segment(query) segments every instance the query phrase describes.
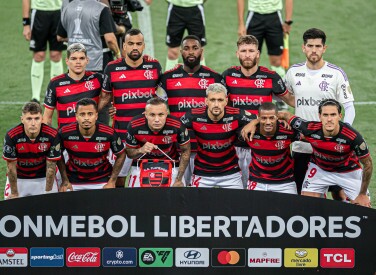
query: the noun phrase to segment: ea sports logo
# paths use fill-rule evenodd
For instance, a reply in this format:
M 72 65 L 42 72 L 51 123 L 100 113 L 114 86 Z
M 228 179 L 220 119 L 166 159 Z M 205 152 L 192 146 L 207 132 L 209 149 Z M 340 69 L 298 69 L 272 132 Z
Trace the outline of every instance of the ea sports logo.
M 240 254 L 235 251 L 223 251 L 219 253 L 217 257 L 219 263 L 223 264 L 224 265 L 228 264 L 233 265 L 234 265 L 238 263 L 240 259 Z

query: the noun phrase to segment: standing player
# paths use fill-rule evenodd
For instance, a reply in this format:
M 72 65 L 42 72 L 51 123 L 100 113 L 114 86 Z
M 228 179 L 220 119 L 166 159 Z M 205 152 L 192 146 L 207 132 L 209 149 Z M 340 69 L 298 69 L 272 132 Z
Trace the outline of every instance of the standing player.
M 289 122 L 292 127 L 302 133 L 307 141 L 311 144 L 313 151 L 305 178 L 302 190 L 302 195 L 317 197 L 322 197 L 327 191 L 329 186 L 340 186 L 352 203 L 370 207 L 370 201 L 367 189 L 371 179 L 373 167 L 371 158 L 367 144 L 359 132 L 358 132 L 348 124 L 340 121 L 342 116 L 340 103 L 333 99 L 323 99 L 319 105 L 319 116 L 320 122 L 310 121 L 306 121 L 287 112 L 283 112 L 279 113 L 279 117 Z
M 237 45 L 238 49 L 236 54 L 241 66 L 233 66 L 222 73 L 226 84 L 229 95 L 229 105 L 238 108 L 245 110 L 253 114 L 257 114 L 259 106 L 263 103 L 272 101 L 272 96 L 274 95 L 279 97 L 291 106 L 294 106 L 294 98 L 287 90 L 280 76 L 276 73 L 258 65 L 260 55 L 258 41 L 255 36 L 248 35 L 238 37 Z M 246 143 L 237 142 L 236 147 L 239 160 L 239 164 L 243 172 L 243 183 L 246 185 L 248 181 L 248 168 L 251 160 L 251 156 L 249 148 Z
M 179 50 L 185 30 L 187 30 L 189 35 L 194 35 L 198 37 L 200 42 L 200 45 L 205 46 L 207 42 L 205 32 L 205 24 L 204 5 L 203 7 L 204 0 L 167 0 L 168 3 L 169 1 L 167 19 L 167 28 L 166 43 L 168 47 L 168 52 L 166 61 L 165 72 L 173 68 L 178 64 L 179 54 Z M 203 53 L 200 57 L 201 65 L 206 65 Z M 152 0 L 145 0 L 146 3 L 151 4 Z
M 45 110 L 43 116 L 43 122 L 51 126 L 54 109 L 57 109 L 58 115 L 57 114 L 58 126 L 60 128 L 65 125 L 76 122 L 75 109 L 77 102 L 78 101 L 83 98 L 92 98 L 98 103 L 103 81 L 103 75 L 99 73 L 95 73 L 86 71 L 86 67 L 89 62 L 86 49 L 84 45 L 79 43 L 75 43 L 68 46 L 67 53 L 66 63 L 68 67 L 68 73 L 62 74 L 52 79 L 49 84 L 44 102 Z
M 283 193 L 297 194 L 296 184 L 294 180 L 293 163 L 290 150 L 290 146 L 292 142 L 300 139 L 300 133 L 295 130 L 287 130 L 278 120 L 278 115 L 277 106 L 271 102 L 265 102 L 259 108 L 258 115 L 258 119 L 251 122 L 253 124 L 259 124 L 253 136 L 252 140 L 248 141 L 248 144 L 251 148 L 252 159 L 249 168 L 249 177 L 248 190 L 280 192 Z
M 128 126 L 128 131 L 126 139 L 127 154 L 129 158 L 136 159 L 146 154 L 143 158 L 148 159 L 168 160 L 167 156 L 179 163 L 177 167 L 172 172 L 172 182 L 173 186 L 184 186 L 183 176 L 189 162 L 190 152 L 190 141 L 187 129 L 182 124 L 180 120 L 168 114 L 168 107 L 165 101 L 159 98 L 153 98 L 148 100 L 145 109 L 145 114 L 134 117 Z M 133 165 L 131 168 L 131 174 L 129 187 L 140 187 L 140 169 L 137 169 L 137 162 L 133 160 Z M 180 157 L 177 149 L 177 143 L 181 151 Z
M 271 69 L 277 72 L 281 77 L 285 77 L 285 71 L 281 65 L 283 46 L 283 39 L 286 32 L 288 35 L 291 29 L 293 9 L 293 0 L 285 0 L 285 20 L 283 23 L 281 12 L 283 8 L 282 0 L 248 0 L 248 14 L 245 24 L 244 22 L 245 0 L 238 0 L 238 35 L 241 36 L 247 34 L 255 36 L 259 42 L 259 49 L 261 53 L 263 42 L 265 40 L 267 47 Z
M 60 129 L 59 133 L 61 137 L 62 149 L 67 151 L 69 158 L 66 165 L 63 158 L 58 164 L 62 179 L 61 191 L 65 191 L 72 188 L 76 191 L 89 189 L 114 188 L 117 178 L 125 159 L 125 148 L 120 138 L 113 129 L 106 125 L 97 122 L 98 113 L 97 104 L 93 99 L 85 98 L 78 101 L 76 105 L 76 116 L 77 122 L 65 126 Z M 113 167 L 107 158 L 110 148 L 117 157 Z
M 30 102 L 25 104 L 22 109 L 21 123 L 7 132 L 4 142 L 3 153 L 3 157 L 7 162 L 7 181 L 5 189 L 4 198 L 15 198 L 41 194 L 52 191 L 57 191 L 57 185 L 55 183 L 56 162 L 61 158 L 60 143 L 56 130 L 47 125 L 42 123 L 42 111 L 40 105 L 34 102 Z
M 166 95 L 168 102 L 170 114 L 176 117 L 180 118 L 188 111 L 193 108 L 201 107 L 205 106 L 206 90 L 209 85 L 215 83 L 224 83 L 222 76 L 206 66 L 200 65 L 200 61 L 203 51 L 200 40 L 197 36 L 189 35 L 182 40 L 181 47 L 181 53 L 183 61 L 183 65 L 178 65 L 173 69 L 164 73 L 161 78 L 160 85 Z M 191 176 L 193 172 L 194 160 L 197 149 L 197 142 L 193 130 L 189 128 L 189 132 L 191 140 L 191 155 L 189 164 L 185 174 L 185 180 L 188 185 L 191 181 Z M 165 96 L 158 93 L 158 96 L 164 97 Z
M 62 5 L 62 0 L 52 0 L 48 1 L 42 0 L 23 0 L 22 3 L 23 25 L 23 35 L 27 41 L 30 41 L 30 50 L 33 51 L 33 59 L 31 69 L 31 78 L 32 100 L 39 103 L 40 99 L 40 95 L 42 87 L 44 74 L 44 63 L 46 55 L 47 43 L 49 43 L 50 59 L 50 77 L 52 78 L 63 73 L 62 56 L 62 51 L 66 48 L 62 42 L 57 42 L 56 33 L 60 18 L 60 9 Z
M 105 70 L 105 79 L 100 97 L 99 111 L 111 101 L 113 101 L 114 106 L 117 110 L 113 120 L 113 127 L 124 143 L 129 122 L 134 116 L 139 115 L 143 113 L 148 99 L 152 98 L 155 94 L 156 88 L 158 84 L 161 73 L 161 67 L 158 61 L 150 57 L 143 54 L 145 46 L 143 34 L 137 29 L 130 29 L 126 34 L 123 46 L 124 52 L 126 53 L 125 57 L 109 63 Z M 124 188 L 125 178 L 128 174 L 132 160 L 127 158 L 123 168 L 119 175 L 117 186 Z
M 234 143 L 238 138 L 238 132 L 242 127 L 257 116 L 251 115 L 243 110 L 227 106 L 227 90 L 222 84 L 216 83 L 211 85 L 207 88 L 206 107 L 196 108 L 186 113 L 181 120 L 187 127 L 193 129 L 197 139 L 198 145 L 198 149 L 196 157 L 194 161 L 194 173 L 192 181 L 192 185 L 198 187 L 214 187 L 244 189 Z
M 319 121 L 319 116 L 317 111 L 317 107 L 323 99 L 335 99 L 344 105 L 345 112 L 344 123 L 352 124 L 355 117 L 354 99 L 347 76 L 342 69 L 328 62 L 324 61 L 323 56 L 326 50 L 326 36 L 324 32 L 318 29 L 313 28 L 306 31 L 303 35 L 303 43 L 302 48 L 303 52 L 306 56 L 306 62 L 293 65 L 286 74 L 285 83 L 288 89 L 295 97 L 295 114 L 300 117 L 309 121 Z M 312 153 L 312 149 L 311 145 L 305 142 L 294 142 L 292 149 L 293 152 L 295 177 L 299 192 L 300 191 L 310 158 Z

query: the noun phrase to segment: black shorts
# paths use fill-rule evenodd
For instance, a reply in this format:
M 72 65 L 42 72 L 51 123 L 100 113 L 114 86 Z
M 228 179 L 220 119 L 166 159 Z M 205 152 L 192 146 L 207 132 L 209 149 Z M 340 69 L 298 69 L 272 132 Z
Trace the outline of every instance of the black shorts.
M 246 24 L 247 34 L 255 36 L 259 42 L 259 50 L 261 51 L 264 39 L 267 45 L 268 55 L 274 55 L 278 56 L 282 54 L 283 48 L 283 39 L 282 18 L 280 12 L 276 12 L 271 14 L 262 14 L 251 12 L 249 12 L 247 17 Z
M 66 46 L 61 42 L 57 42 L 57 27 L 59 23 L 60 19 L 60 10 L 54 11 L 48 11 L 32 10 L 31 17 L 31 31 L 30 50 L 35 52 L 40 51 L 46 51 L 47 47 L 47 40 L 49 43 L 49 49 L 53 51 L 62 51 L 66 49 Z
M 294 174 L 295 180 L 297 187 L 298 194 L 300 194 L 305 176 L 307 171 L 309 162 L 310 162 L 311 154 L 304 153 L 292 152 L 292 156 L 294 161 Z
M 204 10 L 203 5 L 199 5 L 192 7 L 183 7 L 175 6 L 170 3 L 168 7 L 167 22 L 167 29 L 166 44 L 170 47 L 174 48 L 179 47 L 183 38 L 184 32 L 186 29 L 189 35 L 196 35 L 201 41 L 202 46 L 206 45 L 205 27 L 205 23 Z

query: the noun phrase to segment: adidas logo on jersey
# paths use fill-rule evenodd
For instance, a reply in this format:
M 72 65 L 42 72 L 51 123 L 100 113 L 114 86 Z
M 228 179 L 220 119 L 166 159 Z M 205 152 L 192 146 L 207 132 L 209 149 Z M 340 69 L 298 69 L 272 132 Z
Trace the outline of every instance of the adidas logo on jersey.
M 237 84 L 237 80 L 235 80 L 231 83 L 233 84 Z
M 21 151 L 25 150 L 24 146 L 23 146 L 18 150 Z
M 204 131 L 208 130 L 207 129 L 205 125 L 204 125 L 199 129 Z
M 64 94 L 72 92 L 67 88 L 64 92 Z
M 301 84 L 301 82 L 299 80 L 296 84 L 296 86 L 300 86 Z
M 125 79 L 126 77 L 123 73 L 119 78 L 121 79 Z
M 256 143 L 254 143 L 255 148 L 256 147 L 260 147 L 260 145 L 257 141 Z
M 183 85 L 179 82 L 178 81 L 175 85 L 175 87 L 181 87 Z

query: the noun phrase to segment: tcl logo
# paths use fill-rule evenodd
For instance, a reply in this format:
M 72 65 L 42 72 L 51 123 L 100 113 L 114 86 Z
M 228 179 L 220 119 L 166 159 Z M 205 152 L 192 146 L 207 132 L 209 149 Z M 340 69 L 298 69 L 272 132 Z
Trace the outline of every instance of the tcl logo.
M 89 248 L 67 248 L 66 255 L 66 266 L 69 267 L 99 267 L 100 265 L 100 248 L 91 248 L 87 247 Z
M 320 266 L 323 268 L 354 268 L 355 264 L 355 253 L 354 249 L 350 248 L 324 248 L 320 250 Z

